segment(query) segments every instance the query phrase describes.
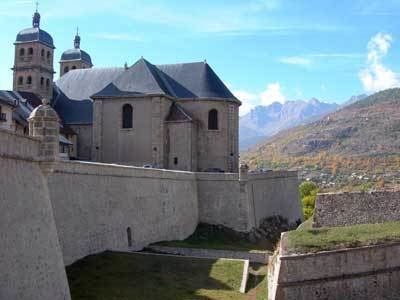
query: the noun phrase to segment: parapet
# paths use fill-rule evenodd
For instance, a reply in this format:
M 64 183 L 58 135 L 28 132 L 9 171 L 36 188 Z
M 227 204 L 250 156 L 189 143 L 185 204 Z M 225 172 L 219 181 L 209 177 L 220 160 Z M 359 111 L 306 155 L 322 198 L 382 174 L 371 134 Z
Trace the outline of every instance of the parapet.
M 328 227 L 347 226 L 360 224 L 377 223 L 381 223 L 391 221 L 400 221 L 400 191 L 383 191 L 381 192 L 374 192 L 336 193 L 319 194 L 316 201 L 313 227 Z
M 34 137 L 38 137 L 41 141 L 39 152 L 39 156 L 40 160 L 49 161 L 53 161 L 59 159 L 59 123 L 60 119 L 55 111 L 50 105 L 48 99 L 42 99 L 43 104 L 35 108 L 31 113 L 28 119 L 29 125 L 29 135 Z

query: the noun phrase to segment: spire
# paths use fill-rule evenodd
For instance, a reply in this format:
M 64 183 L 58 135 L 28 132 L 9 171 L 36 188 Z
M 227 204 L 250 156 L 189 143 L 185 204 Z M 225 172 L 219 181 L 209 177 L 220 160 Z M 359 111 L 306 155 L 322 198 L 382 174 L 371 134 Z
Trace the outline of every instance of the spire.
M 39 4 L 40 3 L 36 2 L 36 10 L 33 16 L 32 24 L 34 28 L 39 28 L 40 26 L 40 19 L 41 17 L 38 11 L 38 8 Z
M 81 39 L 79 35 L 79 29 L 77 26 L 77 31 L 74 41 L 74 45 L 75 49 L 79 49 L 80 47 L 80 41 Z

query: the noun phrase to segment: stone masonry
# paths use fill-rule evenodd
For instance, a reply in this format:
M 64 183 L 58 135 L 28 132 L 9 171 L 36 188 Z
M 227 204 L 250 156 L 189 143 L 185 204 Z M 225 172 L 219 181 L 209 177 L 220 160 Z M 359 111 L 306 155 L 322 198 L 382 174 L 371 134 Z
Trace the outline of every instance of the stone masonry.
M 201 173 L 144 168 L 121 165 L 58 160 L 58 146 L 59 118 L 45 99 L 42 105 L 35 109 L 28 120 L 31 137 L 24 137 L 0 130 L 0 172 L 5 180 L 0 181 L 0 268 L 5 271 L 0 274 L 0 299 L 19 299 L 23 300 L 38 299 L 70 299 L 64 266 L 88 255 L 108 250 L 120 251 L 139 250 L 152 243 L 168 240 L 181 240 L 191 235 L 200 222 L 223 225 L 238 231 L 248 232 L 264 218 L 280 213 L 292 223 L 302 217 L 297 190 L 297 174 L 292 172 L 270 172 L 258 175 L 248 174 L 246 166 L 241 167 L 241 173 Z M 268 193 L 264 187 L 277 186 Z
M 369 193 L 365 192 L 349 193 L 335 193 L 319 194 L 316 201 L 313 227 L 327 227 L 346 226 L 359 224 L 380 223 L 391 221 L 400 221 L 400 210 L 399 206 L 400 200 L 400 192 L 394 192 L 387 191 L 383 192 L 373 192 Z
M 40 147 L 39 156 L 41 160 L 48 160 L 50 161 L 57 160 L 59 156 L 59 119 L 54 109 L 49 105 L 49 101 L 47 99 L 43 99 L 43 104 L 34 109 L 28 119 L 29 125 L 29 135 L 34 137 L 38 137 L 41 141 Z

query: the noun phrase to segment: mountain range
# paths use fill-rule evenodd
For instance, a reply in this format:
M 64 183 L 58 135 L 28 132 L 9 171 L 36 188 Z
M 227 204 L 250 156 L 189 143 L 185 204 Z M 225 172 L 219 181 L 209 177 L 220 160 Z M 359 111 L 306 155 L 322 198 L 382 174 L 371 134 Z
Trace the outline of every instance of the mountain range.
M 284 103 L 275 102 L 267 106 L 257 106 L 248 113 L 240 118 L 239 125 L 240 149 L 243 151 L 263 140 L 285 129 L 310 122 L 338 109 L 340 106 L 335 103 L 326 103 L 314 98 L 307 101 L 302 100 L 292 101 L 288 101 Z
M 328 170 L 331 174 L 344 173 L 350 174 L 358 170 L 363 172 L 385 176 L 390 173 L 399 173 L 400 165 L 400 89 L 396 88 L 379 92 L 328 114 L 316 121 L 290 129 L 284 130 L 245 153 L 241 154 L 241 159 L 247 162 L 253 167 L 277 167 Z

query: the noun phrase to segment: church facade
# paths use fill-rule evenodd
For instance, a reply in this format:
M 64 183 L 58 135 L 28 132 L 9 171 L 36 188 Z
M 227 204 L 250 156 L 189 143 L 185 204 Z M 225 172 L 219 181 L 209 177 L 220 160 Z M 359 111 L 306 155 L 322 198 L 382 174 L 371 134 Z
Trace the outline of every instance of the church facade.
M 71 158 L 83 160 L 189 171 L 223 172 L 237 172 L 239 159 L 238 138 L 238 114 L 240 102 L 228 89 L 206 61 L 200 62 L 164 65 L 154 65 L 142 57 L 131 66 L 112 68 L 94 68 L 90 55 L 80 48 L 81 39 L 77 32 L 73 48 L 62 53 L 60 61 L 60 78 L 53 83 L 54 70 L 53 63 L 55 45 L 51 35 L 40 28 L 40 15 L 37 11 L 33 17 L 32 27 L 18 33 L 15 44 L 14 82 L 12 93 L 26 93 L 31 98 L 37 97 L 51 99 L 51 104 L 61 119 L 61 135 L 71 143 L 69 154 Z

